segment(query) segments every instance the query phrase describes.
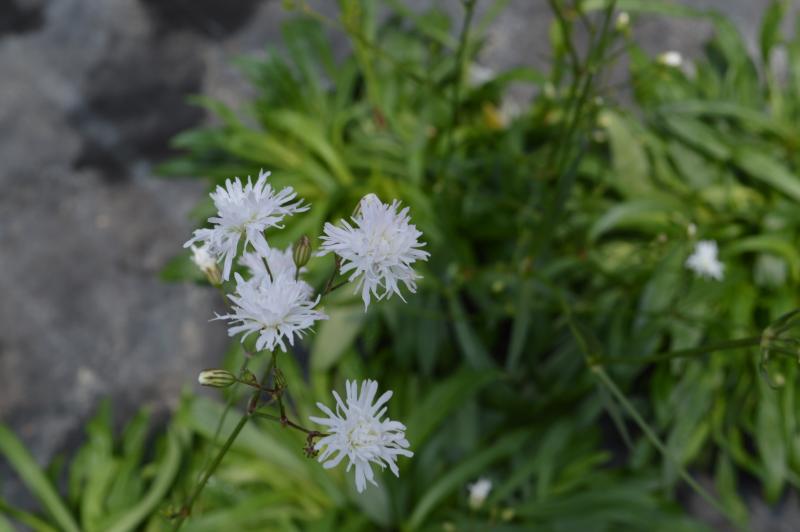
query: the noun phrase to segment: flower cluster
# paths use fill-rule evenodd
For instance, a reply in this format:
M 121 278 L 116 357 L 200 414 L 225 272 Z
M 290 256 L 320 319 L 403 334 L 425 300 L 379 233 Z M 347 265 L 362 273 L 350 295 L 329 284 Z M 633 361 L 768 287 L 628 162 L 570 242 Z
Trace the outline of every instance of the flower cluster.
M 314 287 L 302 278 L 311 254 L 311 241 L 303 235 L 292 248 L 281 250 L 269 245 L 266 231 L 283 227 L 284 218 L 310 209 L 289 186 L 277 191 L 267 182 L 270 174 L 262 171 L 254 184 L 249 176 L 245 185 L 239 178 L 227 181 L 210 195 L 218 212 L 208 220 L 211 227 L 198 229 L 184 246 L 192 249 L 192 259 L 211 283 L 224 289 L 233 276 L 235 291 L 227 295 L 230 310 L 214 319 L 229 321 L 229 336 L 239 336 L 241 341 L 254 336 L 256 351 L 285 351 L 312 329 L 317 321 L 329 319 L 318 305 L 327 293 L 346 282 L 354 282 L 367 309 L 372 296 L 379 300 L 396 294 L 402 298 L 400 284 L 413 293 L 419 276 L 411 267 L 418 260 L 427 260 L 429 254 L 422 250 L 421 233 L 410 221 L 409 207 L 401 208 L 397 200 L 385 205 L 372 193 L 360 201 L 351 223 L 342 220 L 340 227 L 326 223 L 318 257 L 333 253 L 337 256 L 332 276 L 322 291 L 316 294 Z M 309 447 L 328 468 L 336 466 L 345 456 L 349 458 L 348 470 L 355 466 L 356 489 L 360 492 L 375 480 L 371 464 L 388 467 L 395 475 L 399 474 L 396 462 L 398 456 L 412 456 L 402 423 L 383 419 L 392 391 L 386 392 L 375 400 L 378 383 L 367 379 L 358 391 L 357 383 L 348 381 L 345 401 L 334 391 L 336 413 L 318 403 L 328 418 L 311 417 L 312 421 L 328 427 L 328 433 L 308 432 L 321 438 L 315 443 L 309 438 Z M 198 381 L 203 385 L 221 387 L 244 381 L 225 370 L 212 369 L 202 372 Z M 335 285 L 333 281 L 340 275 L 347 280 Z

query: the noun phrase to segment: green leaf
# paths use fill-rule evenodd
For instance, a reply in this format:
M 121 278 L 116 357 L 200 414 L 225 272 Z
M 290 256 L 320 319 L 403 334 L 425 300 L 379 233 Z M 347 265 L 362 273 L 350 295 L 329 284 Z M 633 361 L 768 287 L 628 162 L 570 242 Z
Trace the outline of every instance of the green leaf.
M 789 265 L 790 270 L 795 280 L 800 279 L 800 252 L 795 245 L 792 244 L 789 236 L 780 234 L 763 234 L 739 239 L 724 248 L 725 254 L 731 255 L 735 255 L 743 253 L 766 253 L 776 255 L 786 260 Z
M 355 305 L 337 306 L 328 310 L 329 319 L 321 323 L 311 350 L 311 370 L 320 372 L 326 371 L 336 364 L 343 354 L 352 346 L 355 339 L 363 326 L 366 315 L 363 308 L 359 303 Z
M 647 155 L 638 135 L 633 131 L 631 122 L 620 115 L 609 110 L 604 110 L 598 118 L 598 123 L 604 127 L 608 133 L 612 160 L 612 182 L 618 189 L 621 194 L 631 197 L 635 197 L 652 191 L 652 183 L 650 179 L 650 167 Z
M 733 155 L 734 163 L 752 177 L 764 183 L 785 194 L 796 201 L 800 201 L 800 177 L 793 173 L 785 166 L 770 156 L 762 152 L 746 146 L 739 146 Z
M 511 332 L 511 336 L 509 344 L 508 352 L 506 356 L 506 368 L 511 374 L 516 369 L 526 344 L 531 315 L 531 300 L 533 293 L 533 282 L 529 280 L 523 280 L 516 306 L 516 310 Z
M 54 488 L 47 479 L 45 474 L 22 444 L 6 426 L 0 424 L 0 452 L 5 456 L 12 468 L 16 471 L 35 497 L 39 500 L 61 529 L 68 532 L 80 532 L 79 527 Z
M 457 340 L 462 353 L 469 364 L 476 369 L 483 369 L 495 367 L 495 365 L 488 352 L 471 326 L 469 322 L 463 307 L 457 295 L 453 294 L 448 294 L 448 300 L 450 312 L 452 318 Z
M 761 460 L 764 466 L 764 476 L 762 477 L 766 496 L 769 501 L 774 502 L 780 497 L 787 475 L 787 461 L 788 453 L 783 432 L 782 417 L 779 401 L 779 391 L 772 389 L 759 378 L 759 388 L 755 438 Z
M 12 507 L 0 499 L 0 532 L 13 532 L 17 529 L 3 517 L 3 514 L 7 515 L 19 523 L 24 525 L 37 532 L 60 532 L 49 523 L 45 521 L 38 516 L 20 509 Z
M 619 229 L 636 231 L 653 234 L 664 231 L 669 228 L 670 221 L 676 211 L 682 210 L 680 204 L 675 201 L 654 197 L 627 201 L 615 205 L 599 218 L 592 226 L 589 231 L 589 240 L 596 240 L 608 232 Z
M 311 150 L 325 162 L 339 181 L 339 185 L 346 186 L 352 185 L 355 179 L 344 162 L 340 153 L 329 141 L 325 132 L 318 122 L 311 117 L 300 113 L 283 109 L 285 110 L 275 110 L 270 113 L 268 119 L 268 125 L 291 135 L 298 141 Z
M 407 422 L 407 436 L 413 448 L 420 448 L 436 428 L 467 400 L 476 394 L 487 385 L 499 379 L 503 374 L 498 371 L 476 371 L 469 369 L 463 369 L 437 385 L 417 404 Z
M 677 102 L 671 102 L 658 107 L 657 111 L 661 116 L 678 115 L 685 115 L 697 117 L 701 116 L 730 119 L 736 120 L 743 126 L 756 133 L 769 133 L 785 139 L 797 139 L 797 134 L 793 128 L 760 111 L 739 104 L 735 102 L 707 100 L 685 100 Z
M 720 139 L 717 131 L 698 120 L 685 116 L 671 114 L 662 116 L 665 125 L 671 132 L 685 143 L 702 151 L 707 155 L 719 161 L 726 161 L 730 159 L 732 155 L 732 150 Z
M 391 525 L 393 519 L 390 495 L 386 487 L 386 483 L 379 480 L 377 486 L 369 484 L 366 490 L 359 494 L 355 489 L 354 484 L 348 477 L 347 481 L 347 489 L 351 500 L 375 523 L 386 529 Z
M 505 435 L 491 445 L 474 454 L 451 469 L 436 481 L 420 498 L 409 518 L 407 526 L 411 531 L 420 527 L 428 516 L 442 500 L 454 492 L 463 488 L 468 481 L 476 477 L 495 461 L 519 451 L 523 444 L 530 434 L 530 429 L 523 429 Z
M 107 532 L 126 532 L 135 530 L 148 516 L 152 515 L 157 507 L 164 499 L 178 472 L 181 459 L 181 445 L 178 437 L 173 430 L 168 430 L 166 436 L 166 449 L 163 457 L 158 465 L 156 474 L 145 497 L 109 525 L 102 529 Z
M 780 29 L 780 25 L 784 17 L 787 5 L 786 0 L 773 0 L 764 12 L 759 37 L 761 58 L 765 66 L 769 67 L 771 50 L 781 41 Z

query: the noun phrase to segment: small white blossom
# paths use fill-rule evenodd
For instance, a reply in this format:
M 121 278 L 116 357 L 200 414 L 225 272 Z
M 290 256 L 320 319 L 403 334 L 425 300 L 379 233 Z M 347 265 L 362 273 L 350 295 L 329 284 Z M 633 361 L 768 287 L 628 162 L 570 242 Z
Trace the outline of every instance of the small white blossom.
M 228 332 L 230 337 L 243 332 L 242 341 L 253 333 L 257 333 L 256 349 L 273 351 L 277 347 L 286 352 L 285 340 L 293 346 L 295 336 L 299 338 L 317 321 L 329 318 L 322 312 L 314 308 L 321 298 L 311 299 L 306 283 L 295 280 L 293 276 L 282 275 L 271 278 L 267 276 L 259 276 L 245 281 L 237 272 L 235 276 L 237 284 L 236 293 L 228 296 L 234 305 L 231 313 L 216 317 L 216 319 L 225 319 L 231 322 Z
M 221 280 L 221 276 L 217 261 L 212 255 L 208 253 L 207 246 L 199 246 L 191 245 L 192 255 L 192 260 L 197 267 L 203 272 L 211 283 L 215 285 L 219 284 Z
M 485 478 L 481 478 L 474 483 L 467 486 L 469 493 L 469 506 L 474 510 L 479 509 L 484 503 L 492 488 L 492 484 L 491 480 Z
M 722 280 L 724 276 L 724 264 L 718 260 L 718 251 L 717 242 L 707 240 L 705 241 L 699 241 L 696 245 L 693 254 L 689 256 L 685 263 L 687 268 L 694 271 L 700 277 L 711 278 L 718 280 Z
M 285 216 L 308 210 L 308 205 L 302 205 L 302 200 L 294 201 L 296 194 L 292 187 L 286 187 L 277 192 L 267 182 L 270 173 L 262 171 L 254 185 L 249 178 L 244 186 L 238 177 L 234 180 L 226 180 L 225 187 L 219 186 L 210 195 L 218 211 L 217 216 L 210 217 L 209 221 L 215 227 L 196 229 L 193 238 L 185 243 L 184 248 L 198 242 L 205 242 L 209 253 L 224 262 L 222 279 L 229 280 L 233 260 L 236 256 L 240 240 L 243 236 L 245 245 L 250 244 L 257 249 L 267 248 L 267 242 L 263 232 L 270 227 L 282 227 L 281 223 Z
M 252 278 L 260 280 L 265 277 L 269 278 L 271 273 L 273 277 L 284 277 L 295 278 L 296 274 L 296 267 L 293 258 L 292 248 L 281 250 L 274 248 L 267 247 L 257 252 L 246 252 L 239 258 L 239 263 L 244 266 L 250 271 Z M 298 279 L 298 281 L 307 292 L 307 296 L 311 296 L 313 292 L 313 288 L 306 282 Z M 308 268 L 300 268 L 300 274 L 305 273 Z M 269 267 L 269 272 L 267 269 L 267 263 Z
M 333 390 L 333 395 L 336 401 L 336 413 L 320 402 L 316 405 L 328 416 L 327 418 L 309 417 L 312 422 L 328 427 L 327 434 L 315 444 L 315 450 L 322 450 L 319 460 L 327 470 L 338 465 L 345 456 L 349 459 L 347 472 L 355 465 L 355 480 L 356 488 L 359 493 L 365 489 L 367 481 L 377 486 L 370 462 L 374 463 L 384 469 L 387 465 L 395 476 L 400 476 L 396 461 L 399 455 L 413 457 L 413 452 L 408 450 L 409 444 L 405 437 L 405 426 L 399 422 L 388 419 L 381 421 L 388 408 L 384 405 L 392 397 L 392 391 L 387 391 L 374 401 L 378 388 L 377 382 L 372 380 L 364 380 L 359 393 L 357 381 L 346 381 L 346 400 L 342 401 L 337 392 Z
M 396 294 L 403 299 L 399 285 L 401 281 L 411 293 L 416 292 L 416 279 L 421 278 L 410 266 L 417 260 L 427 260 L 429 253 L 418 248 L 426 245 L 418 240 L 422 234 L 410 221 L 408 206 L 398 212 L 400 201 L 394 200 L 391 205 L 382 203 L 374 194 L 369 194 L 360 201 L 358 212 L 351 218 L 353 225 L 342 219 L 340 228 L 326 222 L 319 256 L 332 252 L 342 258 L 341 274 L 351 272 L 349 282 L 358 279 L 356 293 L 360 290 L 366 309 L 370 302 L 371 295 L 379 299 Z
M 674 51 L 668 51 L 663 53 L 658 56 L 657 61 L 661 64 L 665 66 L 676 68 L 680 67 L 683 63 L 683 57 L 680 52 Z

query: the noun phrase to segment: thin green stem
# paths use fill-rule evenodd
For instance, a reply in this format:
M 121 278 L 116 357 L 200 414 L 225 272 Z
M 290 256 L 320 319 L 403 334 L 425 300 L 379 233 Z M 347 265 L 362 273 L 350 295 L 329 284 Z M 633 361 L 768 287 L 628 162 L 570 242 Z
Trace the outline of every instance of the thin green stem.
M 233 388 L 230 391 L 223 411 L 217 423 L 212 441 L 212 445 L 205 454 L 201 471 L 206 470 L 211 456 L 210 450 L 217 445 L 222 428 L 227 417 L 236 399 L 236 387 L 242 382 L 238 379 Z M 241 379 L 249 363 L 250 358 L 245 357 L 239 371 L 239 378 Z
M 690 487 L 736 526 L 740 526 L 739 523 L 719 501 L 693 478 L 672 455 L 653 429 L 646 422 L 601 366 L 593 366 L 592 371 L 597 378 L 610 392 L 627 412 L 649 440 L 678 470 L 680 475 Z
M 465 68 L 465 59 L 470 27 L 472 21 L 477 0 L 463 0 L 465 14 L 460 31 L 456 59 L 456 72 L 453 89 L 451 97 L 451 120 L 446 134 L 445 143 L 445 150 L 443 170 L 448 166 L 451 157 L 454 132 L 458 125 L 460 120 L 460 112 L 461 90 Z
M 230 391 L 222 414 L 217 424 L 212 441 L 212 446 L 206 451 L 201 472 L 207 469 L 211 455 L 210 450 L 217 445 L 222 428 L 231 408 L 232 408 L 237 396 L 236 389 L 241 381 L 239 379 Z M 252 355 L 243 346 L 244 359 L 239 369 L 238 378 L 241 379 L 248 367 Z M 232 305 L 222 285 L 217 286 L 223 301 L 228 308 L 232 310 Z
M 224 457 L 240 433 L 251 417 L 250 413 L 246 412 L 241 418 L 227 439 L 209 467 L 206 470 L 200 481 L 196 486 L 189 499 L 182 509 L 173 527 L 173 532 L 178 531 L 187 517 L 190 515 L 193 505 L 203 490 L 210 477 L 214 473 Z
M 752 347 L 759 346 L 761 342 L 761 336 L 732 340 L 728 340 L 710 344 L 694 348 L 678 350 L 665 353 L 648 356 L 622 356 L 600 357 L 589 359 L 590 366 L 620 363 L 621 364 L 641 364 L 661 362 L 678 358 L 686 358 L 700 356 L 716 351 Z
M 325 436 L 326 434 L 313 430 L 308 429 L 292 421 L 284 416 L 277 416 L 264 412 L 256 411 L 253 415 L 258 418 L 262 418 L 281 423 L 281 425 L 291 427 L 302 432 L 319 436 Z
M 173 532 L 177 532 L 191 512 L 193 506 L 210 478 L 218 467 L 243 428 L 252 416 L 258 404 L 258 400 L 263 390 L 259 389 L 251 395 L 247 409 L 215 457 L 211 464 L 205 471 L 199 482 L 195 487 L 189 498 L 182 508 L 173 527 Z M 270 363 L 262 378 L 262 382 L 266 380 L 274 368 L 276 360 L 274 351 Z

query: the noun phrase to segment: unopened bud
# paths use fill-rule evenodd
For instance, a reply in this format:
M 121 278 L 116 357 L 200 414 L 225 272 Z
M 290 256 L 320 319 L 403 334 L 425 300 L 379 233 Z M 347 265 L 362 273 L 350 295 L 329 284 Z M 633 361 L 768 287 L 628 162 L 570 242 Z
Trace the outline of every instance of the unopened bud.
M 311 243 L 309 237 L 303 234 L 295 243 L 293 247 L 293 258 L 296 268 L 300 269 L 308 263 L 311 255 Z
M 668 51 L 663 53 L 658 56 L 657 61 L 661 64 L 665 66 L 675 68 L 679 68 L 683 63 L 683 57 L 679 52 L 675 51 Z
M 192 245 L 192 260 L 195 264 L 206 276 L 208 280 L 212 285 L 217 286 L 221 284 L 221 273 L 217 262 L 212 255 L 208 253 L 206 246 L 199 247 Z
M 253 384 L 258 385 L 258 380 L 253 372 L 249 370 L 245 369 L 242 374 L 241 381 L 246 384 Z
M 617 31 L 622 32 L 626 31 L 630 25 L 630 17 L 628 13 L 623 11 L 618 14 L 616 21 L 615 27 Z
M 235 376 L 231 373 L 222 369 L 209 369 L 201 372 L 198 377 L 198 381 L 201 385 L 219 388 L 225 388 L 236 382 Z
M 275 388 L 279 391 L 286 389 L 287 385 L 286 379 L 282 371 L 278 368 L 274 368 L 273 372 L 274 378 L 274 384 Z

